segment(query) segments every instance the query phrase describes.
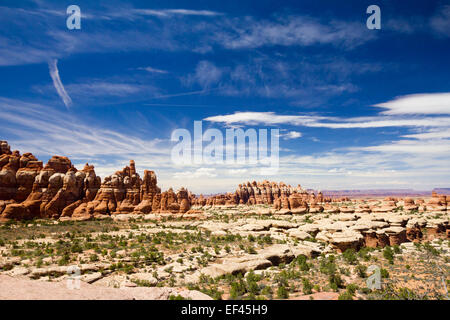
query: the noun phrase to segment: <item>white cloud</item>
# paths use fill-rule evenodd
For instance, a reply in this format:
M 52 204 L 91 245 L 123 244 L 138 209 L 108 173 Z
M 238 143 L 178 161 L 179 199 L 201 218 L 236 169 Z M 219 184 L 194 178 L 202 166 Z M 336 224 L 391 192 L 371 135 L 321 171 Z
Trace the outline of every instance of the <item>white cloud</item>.
M 32 152 L 41 159 L 53 155 L 67 155 L 80 169 L 85 162 L 95 165 L 97 174 L 104 177 L 111 174 L 128 164 L 129 159 L 135 159 L 139 173 L 144 169 L 155 170 L 158 176 L 158 183 L 164 190 L 171 186 L 177 188 L 183 186 L 197 193 L 213 193 L 235 190 L 238 184 L 243 182 L 264 179 L 275 172 L 266 171 L 262 177 L 260 168 L 249 165 L 207 165 L 203 164 L 188 166 L 182 172 L 170 162 L 170 143 L 156 139 L 144 139 L 125 133 L 119 128 L 104 128 L 89 119 L 76 117 L 68 112 L 54 109 L 42 104 L 29 103 L 0 97 L 0 117 L 3 121 L 1 129 L 2 136 L 8 139 L 11 146 L 24 152 Z M 448 160 L 450 156 L 450 143 L 447 129 L 435 128 L 402 136 L 402 140 L 357 148 L 337 147 L 330 151 L 309 155 L 298 152 L 280 157 L 280 167 L 271 178 L 295 185 L 299 183 L 308 188 L 334 189 L 353 188 L 412 188 L 424 190 L 439 186 L 444 188 L 449 182 Z M 345 178 L 351 175 L 351 179 Z
M 168 9 L 164 11 L 173 14 L 185 15 L 202 16 L 215 16 L 222 15 L 222 13 L 214 11 L 206 10 L 197 10 L 179 9 Z
M 150 73 L 154 73 L 165 74 L 169 73 L 167 71 L 151 67 L 140 67 L 142 68 L 138 68 L 138 70 L 144 70 Z
M 232 169 L 228 170 L 228 173 L 232 175 L 241 175 L 246 173 L 249 171 L 246 169 Z
M 126 10 L 119 10 L 119 13 L 112 14 L 114 17 L 123 16 L 128 18 L 133 15 L 154 16 L 163 18 L 164 17 L 169 17 L 178 15 L 181 16 L 202 16 L 209 17 L 222 15 L 222 13 L 214 11 L 206 10 L 201 10 L 179 9 L 163 9 L 159 10 L 153 9 L 128 9 L 130 10 L 124 9 Z
M 213 178 L 217 176 L 216 172 L 215 174 L 216 169 L 214 168 L 199 168 L 194 171 L 190 171 L 176 172 L 173 174 L 173 178 L 178 179 L 190 179 L 195 178 L 206 177 Z
M 12 30 L 17 38 L 23 39 L 20 43 L 9 36 L 0 36 L 0 65 L 16 65 L 42 62 L 54 58 L 60 59 L 78 53 L 143 51 L 152 50 L 175 51 L 190 51 L 204 54 L 213 51 L 216 46 L 229 49 L 254 48 L 264 46 L 302 46 L 332 44 L 350 49 L 375 37 L 360 22 L 348 23 L 341 21 L 321 22 L 317 19 L 302 16 L 288 17 L 282 15 L 271 17 L 271 21 L 259 20 L 255 18 L 243 17 L 230 18 L 223 13 L 209 10 L 173 9 L 145 9 L 135 8 L 130 5 L 117 6 L 117 4 L 106 5 L 100 10 L 92 9 L 87 16 L 83 10 L 83 18 L 90 19 L 91 28 L 80 33 L 69 33 L 61 29 L 61 17 L 66 15 L 64 10 L 59 11 L 40 2 L 35 9 L 27 10 L 13 8 L 1 7 L 0 20 Z M 29 26 L 38 24 L 39 28 L 30 29 Z M 139 19 L 138 31 L 134 22 Z
M 293 131 L 289 131 L 288 133 L 284 134 L 280 134 L 280 135 L 284 140 L 295 139 L 302 137 L 302 133 L 301 132 Z
M 17 138 L 9 139 L 10 144 L 23 152 L 32 152 L 39 155 L 65 155 L 75 159 L 97 159 L 114 157 L 119 158 L 138 156 L 147 157 L 159 156 L 169 154 L 169 147 L 163 142 L 157 139 L 147 140 L 119 132 L 117 128 L 104 128 L 94 125 L 92 119 L 80 119 L 72 114 L 60 111 L 45 105 L 4 98 L 0 98 L 0 117 L 3 121 L 2 126 L 2 132 L 7 132 Z
M 202 88 L 207 89 L 211 87 L 211 85 L 217 84 L 220 80 L 222 76 L 222 70 L 216 66 L 212 63 L 208 61 L 203 60 L 198 63 L 195 70 L 195 73 L 187 77 L 186 82 L 190 84 L 195 82 L 199 84 Z
M 430 21 L 430 24 L 432 28 L 438 35 L 446 37 L 450 37 L 450 5 L 446 5 L 441 7 L 437 14 L 432 17 Z
M 66 106 L 68 108 L 72 105 L 72 101 L 70 97 L 67 93 L 63 85 L 59 75 L 59 71 L 57 65 L 57 61 L 58 60 L 54 59 L 48 63 L 49 67 L 50 75 L 53 81 L 53 84 L 58 94 L 61 98 L 63 102 Z
M 440 130 L 434 129 L 426 132 L 403 135 L 402 137 L 406 138 L 410 138 L 422 140 L 441 139 L 450 138 L 450 128 L 446 128 L 448 129 Z
M 67 85 L 68 91 L 75 95 L 82 97 L 90 97 L 109 96 L 120 97 L 127 96 L 140 93 L 145 91 L 147 92 L 155 92 L 156 89 L 150 86 L 130 83 L 124 83 L 92 80 L 85 83 L 76 83 Z
M 327 24 L 324 24 L 315 19 L 305 16 L 293 16 L 289 17 L 283 17 L 274 22 L 270 21 L 257 21 L 250 17 L 241 20 L 229 22 L 229 24 L 233 23 L 233 28 L 223 30 L 217 33 L 215 37 L 228 49 L 254 48 L 277 45 L 289 46 L 296 45 L 306 46 L 322 44 L 327 44 L 340 45 L 350 49 L 374 38 L 373 33 L 368 32 L 364 25 L 358 22 L 352 23 L 340 21 L 332 21 Z
M 378 116 L 372 117 L 344 118 L 329 117 L 302 115 L 280 115 L 273 112 L 235 112 L 234 114 L 222 115 L 208 117 L 203 120 L 218 123 L 224 123 L 228 125 L 236 124 L 255 125 L 261 124 L 268 125 L 280 125 L 284 124 L 309 127 L 339 129 L 366 128 L 397 127 L 450 127 L 450 117 L 430 118 L 405 118 L 401 119 L 390 117 L 382 117 Z
M 419 114 L 450 114 L 450 92 L 443 93 L 415 94 L 397 97 L 393 100 L 375 105 L 377 107 L 383 108 L 388 110 L 382 112 L 383 114 L 390 115 Z
M 226 123 L 228 125 L 235 124 L 258 125 L 256 124 L 276 125 L 285 124 L 302 125 L 306 125 L 309 123 L 315 123 L 321 119 L 327 119 L 324 117 L 309 116 L 289 115 L 279 115 L 273 112 L 235 112 L 234 114 L 222 115 L 208 117 L 204 119 L 205 121 L 218 122 Z
M 143 100 L 150 98 L 155 98 L 161 96 L 161 92 L 159 88 L 145 82 L 148 81 L 141 81 L 128 77 L 121 76 L 101 79 L 90 78 L 80 80 L 76 82 L 65 84 L 65 90 L 74 100 L 79 105 L 98 105 L 113 104 Z M 52 86 L 46 85 L 36 85 L 31 87 L 34 92 L 47 97 L 49 92 L 54 90 Z
M 442 154 L 450 155 L 450 140 L 435 140 L 431 143 L 428 141 L 404 140 L 400 140 L 387 144 L 358 148 L 360 150 L 369 151 L 384 152 L 416 155 L 421 154 L 433 155 L 436 154 Z

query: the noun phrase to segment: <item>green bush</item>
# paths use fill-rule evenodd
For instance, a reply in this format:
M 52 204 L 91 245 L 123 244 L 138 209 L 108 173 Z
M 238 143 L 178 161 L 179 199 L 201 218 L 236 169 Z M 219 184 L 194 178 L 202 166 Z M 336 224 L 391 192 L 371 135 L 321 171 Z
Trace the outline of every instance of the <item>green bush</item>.
M 344 292 L 342 293 L 338 296 L 338 300 L 353 300 L 353 296 L 348 292 Z
M 98 254 L 91 254 L 89 258 L 91 262 L 95 262 L 99 261 L 99 259 L 97 255 Z
M 261 291 L 261 294 L 265 295 L 267 298 L 271 299 L 272 297 L 272 288 L 269 286 L 264 286 Z
M 312 292 L 312 290 L 313 286 L 309 280 L 305 278 L 303 278 L 302 281 L 303 289 L 303 293 L 306 294 L 311 294 Z
M 246 292 L 246 287 L 242 279 L 238 279 L 238 280 L 231 283 L 230 294 L 230 298 L 233 299 L 237 299 L 243 296 Z
M 352 248 L 350 248 L 346 250 L 345 251 L 342 255 L 345 261 L 348 263 L 353 265 L 356 264 L 357 260 L 356 251 Z
M 343 282 L 339 274 L 333 274 L 329 276 L 329 282 L 330 288 L 334 290 L 334 291 L 338 291 L 338 289 L 343 287 Z
M 360 278 L 365 278 L 366 276 L 367 267 L 363 265 L 359 264 L 355 267 L 356 274 L 357 273 Z
M 277 291 L 277 295 L 278 299 L 287 299 L 289 298 L 289 294 L 288 291 L 285 286 L 282 286 L 278 287 Z
M 82 253 L 83 251 L 82 247 L 77 243 L 76 243 L 72 245 L 71 250 L 72 253 Z
M 387 270 L 383 268 L 381 268 L 380 273 L 381 273 L 381 277 L 384 278 L 389 278 L 389 274 L 388 270 Z
M 333 275 L 336 271 L 337 268 L 335 262 L 335 257 L 332 255 L 331 255 L 327 258 L 323 257 L 320 262 L 319 270 L 323 273 L 329 275 Z
M 310 270 L 310 266 L 307 262 L 307 257 L 304 255 L 299 255 L 296 259 L 296 263 L 299 267 L 301 271 L 308 271 Z
M 354 284 L 348 284 L 346 288 L 348 293 L 352 295 L 353 296 L 355 294 L 356 290 L 360 289 L 359 288 L 358 285 Z
M 383 257 L 388 260 L 389 264 L 394 264 L 394 253 L 391 247 L 389 246 L 388 246 L 384 248 L 383 253 Z
M 437 249 L 432 246 L 431 246 L 428 242 L 423 244 L 423 248 L 428 252 L 432 254 L 434 256 L 438 256 L 440 253 Z

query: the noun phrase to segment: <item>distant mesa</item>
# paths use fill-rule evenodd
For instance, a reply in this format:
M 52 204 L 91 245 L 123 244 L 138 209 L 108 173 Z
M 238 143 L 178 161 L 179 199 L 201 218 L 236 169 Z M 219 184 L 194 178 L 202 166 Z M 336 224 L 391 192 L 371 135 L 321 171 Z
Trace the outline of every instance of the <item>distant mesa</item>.
M 450 188 L 436 188 L 432 190 L 432 192 L 433 196 L 437 196 L 438 194 L 450 196 Z

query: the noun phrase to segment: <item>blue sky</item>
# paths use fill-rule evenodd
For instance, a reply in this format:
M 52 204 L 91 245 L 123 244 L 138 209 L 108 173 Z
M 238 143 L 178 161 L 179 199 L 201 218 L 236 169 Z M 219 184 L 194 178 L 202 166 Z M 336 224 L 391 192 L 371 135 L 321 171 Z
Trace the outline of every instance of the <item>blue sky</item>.
M 237 184 L 245 180 L 271 179 L 318 189 L 410 188 L 422 190 L 449 186 L 450 130 L 450 1 L 187 1 L 108 1 L 101 5 L 88 1 L 3 1 L 0 5 L 0 138 L 22 152 L 31 152 L 45 161 L 53 154 L 69 156 L 78 168 L 86 162 L 93 163 L 101 176 L 110 175 L 134 159 L 139 170 L 156 170 L 162 188 L 185 186 L 199 194 L 233 190 Z M 278 128 L 280 132 L 280 170 L 276 176 L 263 176 L 252 166 L 215 166 L 195 165 L 179 167 L 171 162 L 171 132 L 178 128 L 192 129 L 194 120 L 203 120 L 203 128 Z M 68 30 L 66 8 L 72 4 L 78 5 L 82 11 L 81 30 Z M 381 30 L 368 30 L 366 9 L 371 3 L 381 7 Z

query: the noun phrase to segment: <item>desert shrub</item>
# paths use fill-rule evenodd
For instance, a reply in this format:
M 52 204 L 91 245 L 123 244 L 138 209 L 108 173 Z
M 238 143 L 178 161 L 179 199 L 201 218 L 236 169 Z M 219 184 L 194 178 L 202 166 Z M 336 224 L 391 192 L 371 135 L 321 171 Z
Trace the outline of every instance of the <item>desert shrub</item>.
M 389 246 L 388 246 L 384 248 L 383 253 L 383 257 L 388 260 L 389 264 L 394 264 L 394 253 L 391 247 Z
M 342 293 L 338 296 L 338 300 L 353 300 L 353 296 L 348 292 L 347 291 Z
M 359 264 L 355 267 L 355 270 L 358 276 L 362 278 L 365 278 L 366 276 L 367 267 L 363 265 Z
M 400 247 L 398 246 L 400 245 L 394 245 L 393 247 L 393 251 L 395 254 L 399 254 L 403 252 L 402 251 Z
M 351 293 L 349 294 L 354 295 L 356 291 L 357 290 L 359 289 L 358 285 L 354 284 L 351 284 L 347 285 L 346 289 L 348 293 Z
M 221 291 L 215 286 L 210 286 L 208 287 L 200 288 L 199 291 L 200 291 L 211 297 L 215 300 L 221 300 L 222 298 L 223 291 Z
M 331 254 L 328 258 L 324 257 L 321 259 L 319 268 L 320 272 L 321 272 L 328 275 L 333 275 L 336 271 L 337 268 L 335 262 L 335 257 L 332 255 Z
M 333 274 L 329 276 L 329 284 L 331 289 L 335 291 L 338 291 L 338 289 L 343 287 L 343 282 L 339 274 Z
M 284 286 L 279 286 L 277 290 L 277 298 L 280 299 L 287 299 L 289 298 L 289 294 L 287 288 L 283 285 Z
M 252 246 L 248 246 L 246 250 L 248 252 L 246 253 L 253 254 L 257 254 L 257 253 L 254 247 Z
M 309 271 L 310 269 L 310 267 L 308 263 L 307 262 L 307 257 L 304 255 L 300 255 L 296 258 L 295 262 L 299 267 L 301 271 Z
M 303 278 L 302 281 L 303 289 L 303 293 L 306 294 L 311 294 L 312 292 L 313 286 L 309 280 L 305 278 Z
M 388 270 L 387 270 L 383 268 L 381 268 L 380 273 L 381 273 L 381 277 L 384 278 L 389 278 L 389 274 Z
M 99 259 L 97 255 L 98 254 L 91 254 L 89 258 L 90 261 L 93 262 L 99 261 Z
M 83 250 L 79 243 L 74 243 L 71 248 L 71 252 L 74 253 L 82 253 L 83 251 Z
M 272 293 L 273 295 L 272 288 L 269 286 L 263 286 L 263 288 L 261 290 L 261 294 L 266 296 L 267 298 L 272 299 Z
M 361 258 L 365 261 L 369 261 L 370 259 L 369 251 L 370 252 L 374 249 L 367 247 L 363 247 L 365 248 L 361 248 L 358 253 L 358 256 Z
M 70 261 L 70 257 L 67 253 L 63 255 L 58 261 L 58 265 L 61 266 L 67 265 Z
M 357 258 L 355 250 L 352 248 L 350 248 L 346 250 L 345 251 L 342 255 L 343 257 L 346 262 L 353 265 L 356 264 L 357 260 Z
M 432 246 L 431 246 L 428 242 L 423 244 L 423 247 L 426 251 L 430 253 L 434 256 L 438 256 L 440 254 L 439 250 L 438 250 Z
M 232 299 L 236 299 L 242 297 L 246 292 L 246 288 L 245 284 L 242 279 L 238 279 L 237 281 L 233 281 L 231 284 L 230 291 L 230 298 Z

